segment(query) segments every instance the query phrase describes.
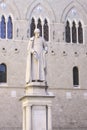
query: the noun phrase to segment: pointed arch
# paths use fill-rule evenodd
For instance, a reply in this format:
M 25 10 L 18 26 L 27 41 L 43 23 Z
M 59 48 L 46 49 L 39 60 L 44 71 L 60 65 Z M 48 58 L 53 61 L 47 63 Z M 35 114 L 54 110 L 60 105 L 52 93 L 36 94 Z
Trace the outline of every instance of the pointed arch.
M 70 24 L 68 20 L 67 20 L 65 28 L 65 40 L 68 44 L 69 43 L 71 42 L 71 38 L 70 29 Z
M 69 3 L 64 9 L 62 13 L 60 21 L 63 23 L 65 22 L 69 13 L 73 8 L 77 9 L 78 12 L 81 18 L 82 20 L 83 18 L 83 20 L 86 24 L 87 20 L 87 14 L 86 16 L 87 13 L 86 13 L 84 5 L 81 5 L 83 4 L 77 1 L 73 2 L 75 1 L 73 1 Z
M 40 17 L 38 20 L 37 27 L 40 31 L 40 36 L 42 36 L 42 25 Z
M 12 14 L 14 19 L 21 19 L 21 15 L 19 10 L 15 2 L 16 1 L 9 1 L 6 3 L 7 5 L 6 11 L 9 13 L 11 12 L 11 14 Z
M 72 43 L 77 43 L 77 33 L 76 24 L 74 20 L 72 23 Z
M 8 17 L 7 28 L 7 37 L 8 39 L 12 39 L 13 37 L 13 25 L 11 16 Z
M 78 41 L 79 43 L 83 43 L 83 31 L 82 24 L 79 20 L 78 27 Z
M 5 8 L 4 6 L 5 10 L 4 8 L 4 15 L 5 13 L 7 17 L 7 14 L 13 14 L 10 16 L 13 16 L 13 19 L 21 19 L 20 11 L 19 10 L 17 6 L 15 1 L 10 1 L 4 0 L 3 2 L 2 0 L 0 4 L 3 4 L 4 2 Z M 0 12 L 2 12 L 2 6 L 0 9 Z
M 49 28 L 47 19 L 45 19 L 44 22 L 43 30 L 44 32 L 43 31 L 44 35 L 44 39 L 47 41 L 49 41 Z
M 4 39 L 6 38 L 6 24 L 4 15 L 2 15 L 1 20 L 1 38 Z
M 34 0 L 33 1 L 28 7 L 26 13 L 25 19 L 30 20 L 31 19 L 31 15 L 33 11 L 37 6 L 41 5 L 46 11 L 51 23 L 56 21 L 56 17 L 54 12 L 52 8 L 48 2 L 47 1 L 43 1 L 39 0 L 38 1 Z
M 35 23 L 35 19 L 33 18 L 31 19 L 30 30 L 30 37 L 34 36 L 34 31 L 36 26 Z

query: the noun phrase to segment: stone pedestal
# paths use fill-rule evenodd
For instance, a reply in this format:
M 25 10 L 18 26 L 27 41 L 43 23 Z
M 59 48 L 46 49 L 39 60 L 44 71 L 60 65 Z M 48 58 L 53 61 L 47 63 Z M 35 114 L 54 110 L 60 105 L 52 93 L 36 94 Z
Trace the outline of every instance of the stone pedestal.
M 46 87 L 45 83 L 41 82 L 33 82 L 31 83 L 26 85 L 25 89 L 26 95 L 47 95 L 47 85 Z
M 23 110 L 23 130 L 52 130 L 52 118 L 51 114 L 52 100 L 54 96 L 53 97 L 52 93 L 48 93 L 47 90 L 47 86 L 42 83 L 33 83 L 26 85 L 26 94 L 25 96 L 21 98 Z

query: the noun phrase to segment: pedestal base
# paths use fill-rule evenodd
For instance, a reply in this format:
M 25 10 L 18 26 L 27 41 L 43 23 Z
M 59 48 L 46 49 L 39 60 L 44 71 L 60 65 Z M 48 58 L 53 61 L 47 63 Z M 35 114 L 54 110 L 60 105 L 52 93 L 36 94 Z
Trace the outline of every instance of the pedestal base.
M 20 99 L 22 101 L 23 113 L 23 130 L 52 130 L 52 119 L 51 114 L 52 114 L 51 112 L 52 100 L 54 97 L 55 96 L 51 93 L 48 93 L 46 87 L 47 89 L 47 86 L 38 84 L 34 85 L 36 84 L 30 84 L 26 86 L 26 95 Z
M 26 92 L 25 96 L 20 99 L 22 101 L 23 113 L 23 130 L 52 130 L 52 120 L 51 113 L 52 99 L 54 98 L 53 94 L 47 92 L 47 86 L 46 86 L 42 83 L 30 83 L 32 84 L 28 84 L 26 87 Z
M 26 85 L 25 89 L 26 93 L 26 95 L 47 95 L 47 90 L 48 86 L 47 86 L 42 82 L 31 82 L 31 83 Z
M 52 122 L 51 118 L 52 120 L 51 113 L 51 108 L 52 104 L 51 99 L 54 97 L 52 96 L 42 96 L 44 97 L 40 96 L 39 97 L 37 96 L 26 96 L 21 99 L 23 104 L 23 130 L 52 130 Z

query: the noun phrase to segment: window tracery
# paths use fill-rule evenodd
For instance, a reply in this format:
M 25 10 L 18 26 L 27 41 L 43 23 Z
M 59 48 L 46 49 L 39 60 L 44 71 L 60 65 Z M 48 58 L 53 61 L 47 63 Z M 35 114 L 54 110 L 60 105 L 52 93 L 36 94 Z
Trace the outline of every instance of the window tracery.
M 5 38 L 12 39 L 13 37 L 13 25 L 11 16 L 9 16 L 7 21 L 6 23 L 6 19 L 4 15 L 2 15 L 0 25 L 0 38 L 3 39 L 7 39 Z
M 77 43 L 82 44 L 83 42 L 83 30 L 82 23 L 80 21 L 76 24 L 75 20 L 74 22 L 73 20 L 70 25 L 69 21 L 66 22 L 65 31 L 65 41 L 68 43 Z M 78 23 L 78 28 L 77 26 Z
M 30 37 L 34 36 L 34 30 L 36 27 L 40 29 L 40 36 L 41 36 L 47 41 L 49 41 L 49 27 L 48 22 L 46 18 L 45 18 L 43 23 L 42 21 L 39 17 L 36 22 L 35 20 L 32 16 L 30 27 Z

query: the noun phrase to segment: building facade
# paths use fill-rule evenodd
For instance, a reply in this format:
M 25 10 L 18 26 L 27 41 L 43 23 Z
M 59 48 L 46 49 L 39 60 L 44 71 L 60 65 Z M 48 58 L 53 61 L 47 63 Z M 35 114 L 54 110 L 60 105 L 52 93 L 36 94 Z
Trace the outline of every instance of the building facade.
M 22 105 L 19 99 L 23 96 L 25 92 L 26 76 L 26 67 L 27 53 L 27 49 L 29 38 L 33 36 L 33 32 L 36 27 L 40 29 L 40 35 L 45 39 L 48 46 L 47 63 L 47 77 L 48 88 L 50 92 L 54 93 L 55 97 L 54 101 L 53 99 L 52 114 L 53 122 L 52 120 L 53 130 L 87 130 L 87 69 L 86 71 L 87 65 L 87 22 L 87 1 L 85 0 L 42 0 L 0 0 L 0 130 L 22 130 Z

